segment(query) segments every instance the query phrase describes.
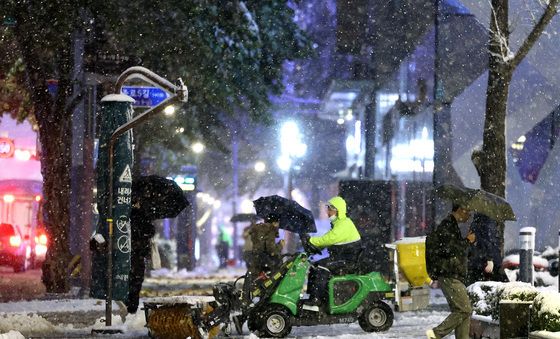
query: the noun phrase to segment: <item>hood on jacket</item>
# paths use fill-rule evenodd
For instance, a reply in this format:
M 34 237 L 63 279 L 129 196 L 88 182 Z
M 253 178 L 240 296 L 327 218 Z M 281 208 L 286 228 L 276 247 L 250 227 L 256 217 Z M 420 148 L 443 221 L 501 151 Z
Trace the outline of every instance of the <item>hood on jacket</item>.
M 345 201 L 342 197 L 338 196 L 332 198 L 327 202 L 336 208 L 338 212 L 338 219 L 342 219 L 346 218 L 347 206 Z

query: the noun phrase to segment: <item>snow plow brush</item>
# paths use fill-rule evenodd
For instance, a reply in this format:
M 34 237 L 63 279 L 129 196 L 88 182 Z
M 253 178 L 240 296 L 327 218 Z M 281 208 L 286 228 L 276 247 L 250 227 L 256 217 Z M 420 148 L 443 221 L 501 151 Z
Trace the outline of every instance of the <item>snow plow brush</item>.
M 221 331 L 227 334 L 231 333 L 230 325 L 232 322 L 231 316 L 236 314 L 234 310 L 241 308 L 239 291 L 236 291 L 233 284 L 223 283 L 219 283 L 213 287 L 213 293 L 215 301 L 195 304 L 190 303 L 184 298 L 160 298 L 156 301 L 144 302 L 145 317 L 149 335 L 153 338 L 166 338 L 176 339 L 190 338 L 194 339 L 213 338 Z

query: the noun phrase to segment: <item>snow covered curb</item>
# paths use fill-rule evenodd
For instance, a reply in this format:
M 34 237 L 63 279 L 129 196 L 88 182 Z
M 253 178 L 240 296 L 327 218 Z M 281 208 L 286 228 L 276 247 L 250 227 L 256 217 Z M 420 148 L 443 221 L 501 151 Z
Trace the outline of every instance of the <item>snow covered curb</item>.
M 540 331 L 534 331 L 536 332 L 531 332 L 529 336 L 529 339 L 560 339 L 560 333 L 556 332 Z

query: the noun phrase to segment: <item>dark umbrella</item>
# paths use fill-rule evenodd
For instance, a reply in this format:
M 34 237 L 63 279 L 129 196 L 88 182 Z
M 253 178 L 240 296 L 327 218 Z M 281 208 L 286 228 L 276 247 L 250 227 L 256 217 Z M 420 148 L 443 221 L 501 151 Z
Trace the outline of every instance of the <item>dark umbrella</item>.
M 448 184 L 444 184 L 436 188 L 436 194 L 441 197 L 472 211 L 481 213 L 497 221 L 516 220 L 516 218 L 510 204 L 503 198 L 496 195 L 480 189 L 475 189 Z
M 262 218 L 253 213 L 239 213 L 241 214 L 237 214 L 231 217 L 230 222 L 254 222 Z
M 147 219 L 153 220 L 167 218 L 175 218 L 189 203 L 184 194 L 182 189 L 172 180 L 154 175 L 140 177 L 138 180 L 133 180 L 132 187 L 132 202 L 133 208 L 137 208 Z
M 279 221 L 279 228 L 296 233 L 316 233 L 316 228 L 314 218 L 311 212 L 297 203 L 298 202 L 276 195 L 262 197 L 253 201 L 256 212 L 256 215 L 265 219 L 275 219 Z

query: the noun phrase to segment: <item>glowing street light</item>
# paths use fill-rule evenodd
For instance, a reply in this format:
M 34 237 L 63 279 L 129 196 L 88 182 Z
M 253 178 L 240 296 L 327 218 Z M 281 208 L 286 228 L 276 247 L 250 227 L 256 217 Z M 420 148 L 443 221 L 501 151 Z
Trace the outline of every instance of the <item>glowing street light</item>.
M 266 169 L 266 164 L 262 161 L 257 161 L 254 166 L 254 170 L 259 173 L 261 173 L 265 171 Z
M 286 121 L 281 127 L 280 132 L 281 154 L 277 161 L 279 168 L 286 173 L 287 194 L 287 198 L 292 200 L 293 182 L 293 175 L 292 175 L 294 160 L 303 157 L 307 150 L 307 145 L 302 141 L 303 137 L 296 122 L 292 121 Z M 286 248 L 289 254 L 295 251 L 296 241 L 294 234 L 288 233 L 286 237 Z
M 174 114 L 175 112 L 175 107 L 173 105 L 169 105 L 164 108 L 164 113 L 166 116 L 170 116 Z
M 299 129 L 298 125 L 293 121 L 286 121 L 282 126 L 280 131 L 281 153 L 290 157 L 291 158 L 300 158 L 304 156 L 306 152 L 307 148 L 306 144 L 302 142 L 302 136 Z
M 193 151 L 194 152 L 198 154 L 202 152 L 204 149 L 204 145 L 200 142 L 195 142 L 191 147 Z

